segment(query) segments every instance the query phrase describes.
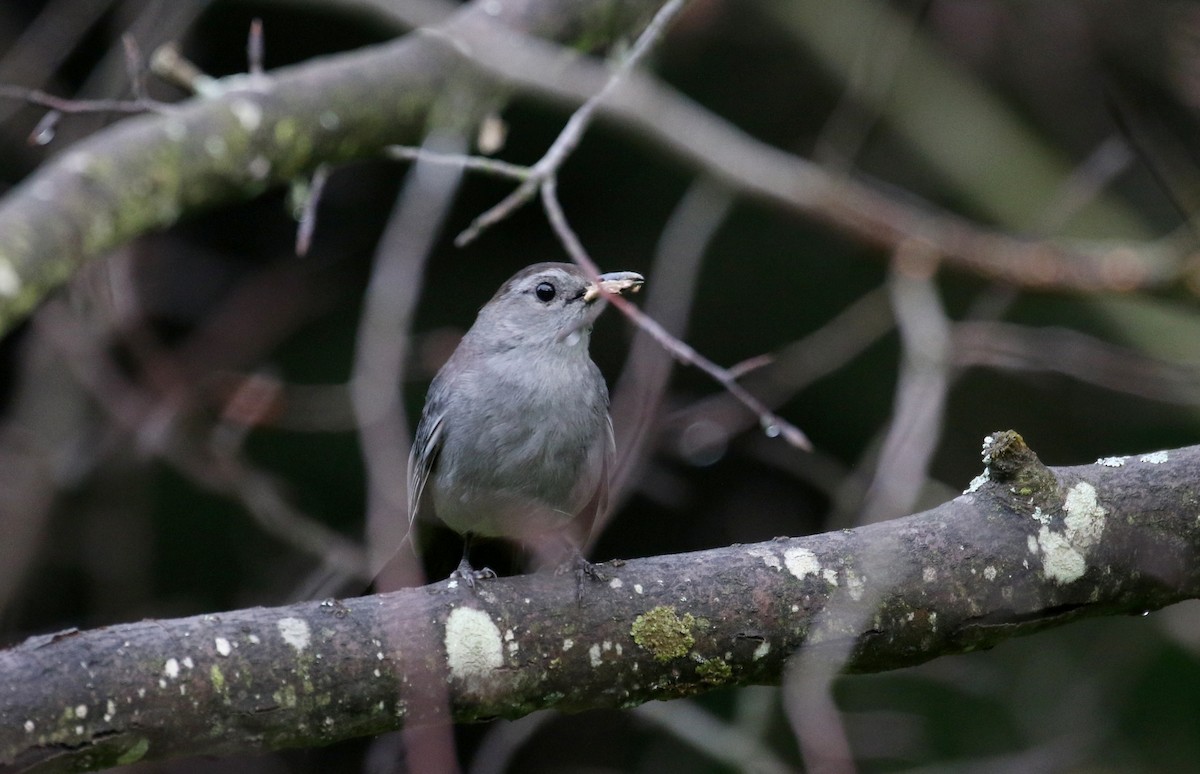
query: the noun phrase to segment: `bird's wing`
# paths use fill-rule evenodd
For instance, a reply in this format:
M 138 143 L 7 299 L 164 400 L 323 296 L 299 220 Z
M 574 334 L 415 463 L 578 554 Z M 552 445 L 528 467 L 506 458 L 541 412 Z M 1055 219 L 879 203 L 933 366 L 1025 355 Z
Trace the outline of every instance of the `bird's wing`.
M 597 525 L 602 525 L 609 506 L 610 479 L 616 451 L 615 440 L 611 418 L 606 412 L 603 436 L 601 440 L 601 473 L 594 492 L 572 524 L 572 531 L 576 537 L 578 547 L 585 553 L 595 537 L 594 533 Z
M 408 515 L 410 532 L 415 521 L 426 485 L 441 448 L 444 413 L 439 411 L 427 411 L 422 416 L 408 459 Z

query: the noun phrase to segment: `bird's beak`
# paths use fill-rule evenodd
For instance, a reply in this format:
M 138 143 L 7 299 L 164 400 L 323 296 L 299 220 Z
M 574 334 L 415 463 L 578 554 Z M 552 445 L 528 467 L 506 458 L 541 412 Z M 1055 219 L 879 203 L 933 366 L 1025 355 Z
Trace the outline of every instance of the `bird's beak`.
M 585 302 L 590 303 L 596 300 L 606 293 L 620 294 L 626 291 L 637 292 L 644 283 L 644 278 L 639 273 L 623 271 L 624 272 L 613 272 L 599 275 L 599 283 L 593 283 L 589 285 L 584 294 L 583 298 Z

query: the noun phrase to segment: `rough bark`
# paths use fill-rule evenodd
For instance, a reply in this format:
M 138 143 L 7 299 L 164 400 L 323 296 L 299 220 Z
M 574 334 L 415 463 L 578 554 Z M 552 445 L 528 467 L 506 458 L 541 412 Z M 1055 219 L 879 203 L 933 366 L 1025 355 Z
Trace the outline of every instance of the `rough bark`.
M 1200 446 L 1101 461 L 1089 466 L 1044 468 L 1015 432 L 988 438 L 985 472 L 963 496 L 925 513 L 853 530 L 601 565 L 609 580 L 583 583 L 578 598 L 575 579 L 545 574 L 496 579 L 473 591 L 444 582 L 377 596 L 137 623 L 36 637 L 0 654 L 0 766 L 70 771 L 183 755 L 214 755 L 312 745 L 424 723 L 520 716 L 539 708 L 625 707 L 734 685 L 778 683 L 787 660 L 798 651 L 837 654 L 847 672 L 880 672 L 981 648 L 1087 616 L 1136 614 L 1200 595 Z

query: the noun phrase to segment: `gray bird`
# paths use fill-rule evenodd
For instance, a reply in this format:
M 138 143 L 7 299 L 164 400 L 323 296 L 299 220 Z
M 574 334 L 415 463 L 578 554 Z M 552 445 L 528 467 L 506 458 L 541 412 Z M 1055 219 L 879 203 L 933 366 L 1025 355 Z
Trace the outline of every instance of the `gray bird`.
M 609 474 L 615 450 L 606 383 L 587 352 L 592 325 L 604 306 L 604 292 L 637 291 L 644 279 L 633 271 L 603 274 L 598 285 L 572 263 L 541 263 L 523 269 L 505 283 L 485 306 L 430 386 L 409 459 L 409 530 L 417 516 L 433 515 L 464 537 L 463 561 L 451 576 L 473 586 L 476 580 L 495 576 L 491 569 L 474 570 L 467 559 L 473 536 L 513 538 L 544 555 L 555 541 L 569 545 L 575 558 L 588 568 L 577 548 L 586 540 L 592 524 L 607 506 Z

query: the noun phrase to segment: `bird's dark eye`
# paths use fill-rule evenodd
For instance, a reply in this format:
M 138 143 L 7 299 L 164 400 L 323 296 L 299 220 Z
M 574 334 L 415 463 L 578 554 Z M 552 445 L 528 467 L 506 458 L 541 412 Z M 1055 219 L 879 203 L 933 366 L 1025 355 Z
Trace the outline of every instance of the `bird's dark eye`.
M 554 299 L 556 294 L 556 288 L 550 282 L 541 282 L 535 289 L 535 294 L 540 301 L 547 303 Z

